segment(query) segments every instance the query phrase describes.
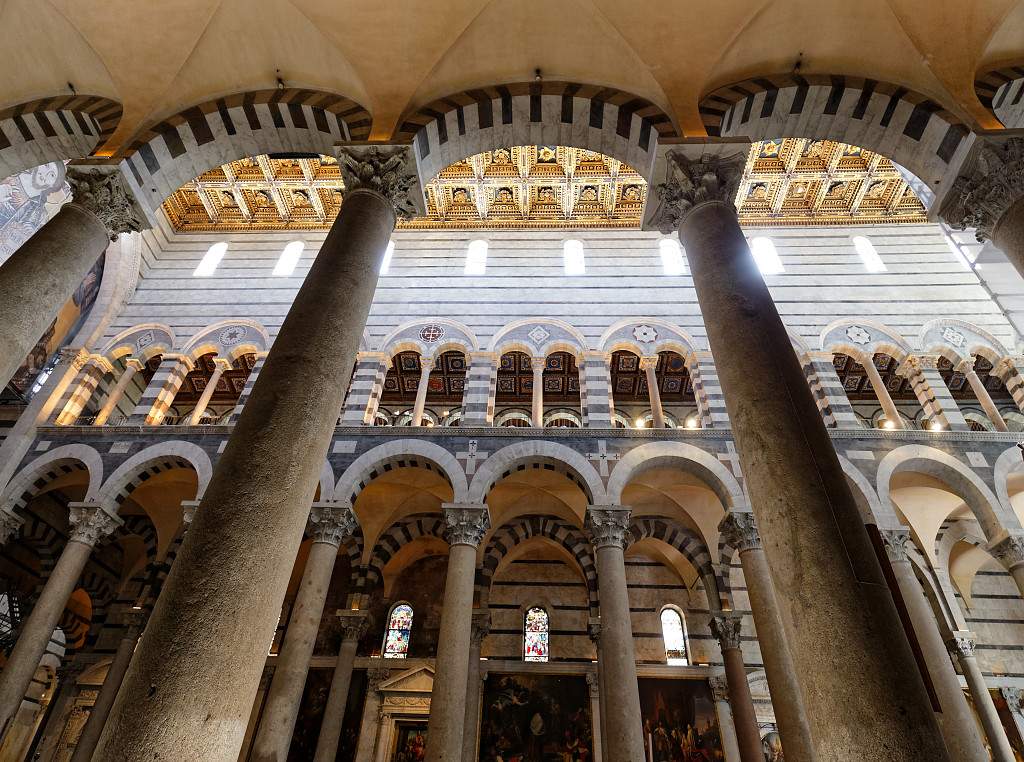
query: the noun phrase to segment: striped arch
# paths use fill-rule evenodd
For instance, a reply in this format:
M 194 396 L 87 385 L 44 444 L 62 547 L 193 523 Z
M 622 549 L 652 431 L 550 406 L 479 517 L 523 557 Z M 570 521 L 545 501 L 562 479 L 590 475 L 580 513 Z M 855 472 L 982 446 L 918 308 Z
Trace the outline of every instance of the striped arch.
M 580 364 L 587 345 L 586 339 L 578 329 L 565 321 L 553 318 L 525 318 L 505 325 L 494 334 L 488 346 L 488 351 L 493 352 L 499 356 L 512 351 L 520 351 L 532 357 L 546 357 L 555 352 L 564 351 L 573 355 Z M 535 333 L 539 327 L 542 333 Z
M 250 353 L 266 352 L 270 344 L 269 336 L 265 328 L 257 321 L 239 318 L 220 321 L 198 331 L 182 348 L 182 353 L 194 360 L 205 354 L 214 353 L 223 358 L 233 361 L 242 355 Z
M 696 570 L 706 586 L 714 585 L 714 590 L 707 590 L 709 598 L 717 597 L 720 609 L 731 610 L 731 590 L 727 579 L 713 562 L 709 549 L 698 533 L 674 520 L 661 517 L 643 517 L 632 520 L 629 530 L 629 545 L 644 539 L 653 539 L 658 540 L 677 550 Z
M 169 117 L 143 131 L 127 150 L 121 165 L 125 176 L 141 205 L 151 215 L 180 187 L 207 171 L 224 163 L 259 154 L 293 153 L 334 155 L 333 146 L 340 141 L 365 140 L 369 135 L 371 119 L 367 110 L 351 99 L 332 93 L 304 89 L 287 88 L 239 93 L 195 105 Z
M 940 318 L 925 323 L 922 327 L 918 344 L 925 352 L 943 355 L 954 363 L 970 359 L 974 355 L 981 355 L 994 366 L 1010 353 L 992 334 L 969 322 L 950 318 Z
M 929 98 L 901 86 L 870 79 L 838 75 L 802 75 L 790 73 L 749 79 L 717 89 L 701 99 L 700 110 L 709 136 L 743 136 L 758 140 L 792 137 L 833 140 L 852 144 L 880 153 L 911 172 L 934 192 L 946 188 L 946 173 L 955 173 L 970 147 L 969 129 L 960 119 Z
M 620 350 L 628 350 L 640 356 L 652 356 L 665 351 L 675 352 L 688 362 L 697 348 L 695 341 L 689 334 L 677 326 L 663 319 L 646 317 L 620 320 L 609 327 L 602 335 L 598 343 L 599 348 L 608 354 Z
M 980 102 L 996 116 L 1005 128 L 1011 129 L 1024 127 L 1024 60 L 1019 59 L 1014 61 L 989 68 L 977 75 L 974 84 L 976 94 Z
M 913 351 L 909 343 L 900 333 L 882 323 L 870 319 L 856 320 L 848 318 L 842 318 L 831 323 L 822 330 L 820 337 L 820 344 L 823 351 L 835 353 L 841 352 L 850 356 L 859 362 L 870 362 L 876 353 L 886 353 L 901 364 Z
M 515 472 L 532 468 L 552 470 L 564 475 L 584 492 L 590 505 L 608 505 L 605 487 L 596 470 L 584 456 L 564 445 L 552 441 L 530 440 L 506 446 L 486 459 L 477 470 L 469 489 L 468 502 L 476 504 L 485 503 L 488 495 L 497 482 Z
M 60 446 L 49 451 L 34 460 L 22 469 L 10 482 L 4 490 L 0 506 L 0 510 L 20 512 L 34 496 L 42 491 L 49 483 L 63 475 L 77 471 L 88 472 L 89 482 L 83 501 L 91 501 L 97 493 L 103 480 L 103 465 L 100 453 L 93 448 L 79 444 Z
M 173 329 L 164 324 L 156 323 L 147 323 L 134 326 L 121 332 L 104 344 L 100 352 L 104 357 L 114 360 L 125 355 L 131 355 L 143 361 L 147 361 L 154 356 L 171 350 L 176 344 L 176 338 Z
M 437 472 L 453 488 L 453 502 L 467 502 L 468 486 L 463 468 L 449 451 L 429 441 L 418 439 L 404 439 L 391 441 L 373 448 L 357 458 L 342 474 L 334 490 L 335 499 L 349 501 L 354 505 L 359 494 L 373 479 L 395 468 L 418 467 Z
M 541 516 L 529 516 L 519 518 L 496 529 L 488 541 L 481 565 L 477 572 L 476 591 L 481 607 L 486 607 L 493 577 L 504 557 L 519 544 L 534 537 L 546 538 L 562 547 L 575 559 L 586 582 L 588 593 L 588 603 L 591 617 L 598 616 L 599 602 L 596 566 L 589 542 L 579 529 L 560 519 Z
M 0 177 L 6 177 L 43 164 L 87 157 L 104 144 L 116 127 L 122 115 L 122 105 L 101 96 L 63 95 L 31 101 L 0 110 Z
M 444 520 L 437 516 L 413 516 L 401 520 L 392 525 L 388 530 L 381 534 L 374 547 L 369 562 L 361 569 L 362 573 L 356 588 L 362 593 L 369 595 L 381 580 L 384 567 L 402 547 L 422 537 L 444 538 Z M 353 572 L 359 567 L 353 565 Z
M 179 440 L 171 440 L 147 447 L 121 464 L 105 481 L 97 496 L 97 501 L 108 510 L 115 512 L 136 488 L 157 474 L 179 468 L 193 469 L 197 475 L 197 500 L 203 495 L 212 474 L 212 467 L 209 457 L 204 450 L 197 445 Z
M 429 318 L 404 323 L 390 332 L 380 344 L 380 351 L 390 358 L 403 351 L 414 351 L 424 357 L 437 357 L 442 353 L 448 351 L 460 351 L 468 358 L 470 353 L 478 351 L 479 343 L 473 331 L 466 325 L 454 320 L 438 318 Z M 429 343 L 422 338 L 422 333 L 427 326 L 439 326 L 443 333 L 441 337 Z
M 610 504 L 621 504 L 623 491 L 632 479 L 649 470 L 668 466 L 680 468 L 698 477 L 717 495 L 725 510 L 747 506 L 747 500 L 735 476 L 714 454 L 688 443 L 667 441 L 660 441 L 642 445 L 631 450 L 618 461 L 608 481 L 608 496 Z

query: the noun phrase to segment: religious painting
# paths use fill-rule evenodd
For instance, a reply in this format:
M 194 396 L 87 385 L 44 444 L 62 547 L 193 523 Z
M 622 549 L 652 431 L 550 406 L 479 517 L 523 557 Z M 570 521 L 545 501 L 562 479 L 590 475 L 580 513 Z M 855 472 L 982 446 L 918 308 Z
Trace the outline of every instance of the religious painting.
M 641 678 L 639 682 L 644 739 L 647 758 L 651 762 L 711 762 L 724 759 L 714 702 L 707 680 L 680 679 Z
M 426 752 L 427 722 L 406 722 L 400 721 L 396 723 L 395 744 L 391 758 L 391 762 L 422 762 L 425 758 Z
M 1024 762 L 1024 740 L 1013 715 L 1014 711 L 1009 705 L 1001 690 L 996 689 L 990 691 L 996 709 L 1014 754 L 1015 762 Z M 983 733 L 983 728 L 978 730 Z
M 593 748 L 589 690 L 584 676 L 501 674 L 490 673 L 485 683 L 480 734 L 479 762 L 591 762 Z

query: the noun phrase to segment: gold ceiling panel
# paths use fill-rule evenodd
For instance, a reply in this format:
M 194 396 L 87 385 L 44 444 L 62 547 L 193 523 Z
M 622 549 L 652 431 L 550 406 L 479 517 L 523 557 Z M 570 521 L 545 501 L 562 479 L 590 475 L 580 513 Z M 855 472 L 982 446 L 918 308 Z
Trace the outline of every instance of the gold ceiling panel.
M 447 167 L 425 187 L 427 215 L 398 225 L 406 229 L 638 228 L 648 192 L 645 180 L 631 167 L 603 154 L 562 146 L 515 146 L 474 155 Z M 872 224 L 926 221 L 925 209 L 890 160 L 858 147 L 830 141 L 787 139 L 753 144 L 736 199 L 742 225 L 752 226 Z M 262 155 L 226 164 L 209 171 L 176 191 L 162 206 L 172 225 L 179 231 L 327 230 L 339 210 L 345 186 L 334 158 L 287 158 Z

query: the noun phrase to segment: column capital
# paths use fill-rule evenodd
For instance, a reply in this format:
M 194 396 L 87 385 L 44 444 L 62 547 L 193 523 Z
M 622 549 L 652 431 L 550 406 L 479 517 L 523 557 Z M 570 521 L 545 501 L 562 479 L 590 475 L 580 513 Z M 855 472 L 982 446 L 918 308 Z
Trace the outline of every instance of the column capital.
M 656 355 L 652 356 L 643 356 L 639 358 L 639 366 L 640 370 L 656 369 L 659 360 L 659 356 Z
M 696 145 L 686 148 L 681 146 L 669 148 L 664 156 L 664 181 L 653 186 L 654 194 L 658 202 L 649 223 L 665 235 L 677 231 L 691 210 L 701 203 L 716 201 L 733 204 L 747 157 L 746 151 L 724 155 L 722 151 L 711 153 L 708 145 Z M 723 144 L 721 148 L 728 150 L 731 146 Z
M 588 620 L 587 630 L 588 636 L 596 646 L 600 644 L 601 632 L 602 628 L 600 620 L 598 617 L 593 617 Z
M 629 507 L 618 505 L 588 506 L 585 524 L 595 548 L 614 547 L 624 550 L 628 543 L 628 532 L 631 520 L 631 511 Z
M 538 371 L 543 371 L 546 366 L 546 357 L 531 357 L 530 360 L 531 368 L 535 374 Z
M 834 363 L 834 352 L 826 350 L 812 350 L 805 353 L 807 358 L 812 361 L 817 361 L 830 363 Z
M 356 531 L 359 525 L 350 503 L 315 502 L 312 506 L 307 524 L 307 531 L 314 543 L 323 543 L 332 545 L 336 548 Z
M 134 357 L 130 357 L 125 360 L 125 370 L 131 369 L 135 372 L 141 371 L 144 366 L 144 361 Z
M 584 360 L 594 359 L 598 360 L 602 360 L 607 363 L 610 362 L 611 357 L 611 353 L 603 350 L 585 349 L 582 354 Z
M 981 242 L 990 239 L 1006 211 L 1024 196 L 1024 137 L 978 137 L 971 154 L 963 166 L 964 172 L 957 177 L 940 209 L 939 216 L 956 229 L 976 228 L 976 238 Z
M 69 518 L 72 529 L 70 540 L 93 546 L 125 524 L 119 517 L 109 512 L 98 503 L 80 502 L 72 502 L 68 504 L 70 514 Z
M 973 356 L 969 356 L 954 365 L 954 371 L 962 374 L 966 376 L 970 373 L 974 373 L 975 358 Z
M 916 375 L 927 369 L 937 369 L 939 356 L 935 355 L 908 355 L 896 369 L 896 374 L 908 378 Z
M 219 369 L 223 372 L 227 371 L 232 369 L 232 365 L 230 361 L 226 358 L 218 357 L 214 357 L 213 361 L 215 365 L 215 368 Z
M 195 514 L 202 500 L 197 498 L 196 500 L 187 500 L 181 501 L 183 523 L 186 528 L 189 527 L 194 519 Z
M 586 672 L 585 677 L 588 687 L 590 697 L 594 699 L 599 697 L 600 689 L 600 683 L 598 675 L 594 672 Z
M 24 522 L 23 518 L 12 512 L 5 510 L 0 510 L 0 547 L 4 544 L 17 533 L 19 529 Z
M 113 366 L 108 358 L 99 354 L 91 354 L 88 358 L 85 364 L 86 366 L 91 365 L 96 367 L 104 373 L 109 373 L 113 372 Z
M 490 526 L 489 513 L 486 504 L 474 504 L 446 503 L 442 505 L 445 524 L 445 536 L 450 546 L 462 544 L 478 547 Z
M 411 145 L 393 145 L 362 143 L 346 143 L 336 146 L 336 153 L 346 192 L 365 191 L 374 193 L 386 200 L 392 207 L 396 216 L 402 219 L 410 219 L 423 211 L 423 199 L 419 184 L 415 156 Z
M 890 562 L 895 563 L 902 562 L 907 560 L 907 545 L 911 542 L 909 530 L 903 526 L 897 528 L 879 529 L 879 533 Z
M 1012 372 L 1019 372 L 1021 367 L 1024 367 L 1024 358 L 1017 356 L 1007 356 L 998 360 L 995 364 L 990 374 L 998 378 L 1005 383 Z
M 742 615 L 728 612 L 720 612 L 712 615 L 709 621 L 709 626 L 713 635 L 718 639 L 722 651 L 741 648 Z
M 72 203 L 94 214 L 106 228 L 111 240 L 116 240 L 121 233 L 138 232 L 147 227 L 144 215 L 140 210 L 128 186 L 117 168 L 96 166 L 92 167 L 71 165 L 67 168 L 66 177 L 72 191 Z
M 370 624 L 370 616 L 368 611 L 358 610 L 338 610 L 337 616 L 341 623 L 343 633 L 342 637 L 343 641 L 360 640 L 368 631 Z
M 1024 689 L 1015 687 L 1003 687 L 999 689 L 1007 705 L 1010 712 L 1019 716 L 1024 716 Z
M 761 547 L 761 540 L 754 516 L 751 512 L 745 511 L 729 510 L 718 526 L 719 531 L 726 542 L 741 552 Z
M 1024 532 L 1018 530 L 1009 534 L 990 543 L 987 548 L 988 552 L 1009 571 L 1024 563 Z
M 708 678 L 708 681 L 714 702 L 729 702 L 728 681 L 725 675 L 714 675 Z
M 90 358 L 90 354 L 82 348 L 65 347 L 60 349 L 58 355 L 60 363 L 71 366 L 74 370 L 79 371 L 83 369 Z
M 390 668 L 378 667 L 372 667 L 367 670 L 368 690 L 373 691 L 378 690 L 380 685 L 384 682 L 389 679 L 391 672 Z
M 162 353 L 162 359 L 161 363 L 166 362 L 175 362 L 184 365 L 188 371 L 192 371 L 195 366 L 195 361 L 187 355 L 181 353 L 169 352 Z
M 491 626 L 491 616 L 489 610 L 485 609 L 478 609 L 473 612 L 471 626 L 471 643 L 475 648 L 480 646 L 489 633 Z
M 973 658 L 976 645 L 976 637 L 974 633 L 969 631 L 954 631 L 946 641 L 946 645 L 951 655 L 959 659 L 964 658 Z

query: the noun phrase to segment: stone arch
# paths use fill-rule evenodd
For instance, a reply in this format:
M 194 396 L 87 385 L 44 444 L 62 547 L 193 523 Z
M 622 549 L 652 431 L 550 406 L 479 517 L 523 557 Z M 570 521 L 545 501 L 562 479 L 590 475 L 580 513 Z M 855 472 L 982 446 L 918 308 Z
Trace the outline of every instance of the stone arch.
M 467 502 L 468 486 L 463 468 L 449 451 L 432 442 L 419 439 L 404 439 L 391 441 L 373 448 L 357 458 L 343 472 L 334 489 L 336 499 L 349 501 L 354 504 L 360 492 L 376 477 L 397 467 L 419 467 L 435 471 L 452 486 L 454 502 Z
M 1024 59 L 1017 59 L 1012 61 L 989 67 L 976 75 L 974 86 L 976 95 L 983 106 L 994 114 L 1004 127 L 1010 129 L 1024 127 Z
M 460 351 L 468 357 L 469 353 L 477 351 L 480 345 L 472 330 L 462 323 L 449 319 L 435 318 L 407 322 L 392 331 L 381 343 L 380 351 L 390 358 L 403 351 L 415 351 L 422 357 L 437 357 L 445 351 Z M 424 338 L 426 328 L 437 325 L 442 331 L 442 335 L 436 339 Z
M 897 362 L 901 362 L 912 353 L 911 346 L 900 333 L 877 321 L 868 319 L 858 320 L 844 318 L 832 322 L 821 331 L 820 342 L 823 351 L 840 352 L 850 355 L 859 361 L 863 359 L 870 361 L 875 353 L 884 353 L 893 357 Z
M 609 327 L 602 335 L 599 341 L 599 348 L 607 353 L 623 350 L 628 350 L 640 356 L 652 356 L 664 351 L 676 352 L 685 360 L 689 360 L 697 348 L 691 336 L 680 328 L 663 319 L 646 317 L 620 320 Z
M 578 363 L 582 360 L 583 351 L 588 347 L 586 340 L 580 331 L 565 321 L 552 318 L 525 318 L 505 325 L 494 334 L 488 347 L 488 351 L 501 355 L 513 351 L 520 351 L 532 357 L 546 357 L 554 352 L 565 351 L 575 356 Z
M 335 480 L 333 470 L 329 461 L 325 459 L 322 465 L 319 480 L 319 491 L 318 502 L 333 502 L 335 491 Z
M 947 484 L 951 490 L 967 504 L 989 540 L 994 540 L 1007 530 L 1020 528 L 1020 524 L 1012 510 L 1005 509 L 985 482 L 966 465 L 951 455 L 935 448 L 923 445 L 905 445 L 889 452 L 879 463 L 876 480 L 878 498 L 884 504 L 891 504 L 890 487 L 893 475 L 901 471 L 915 471 L 932 476 Z
M 104 469 L 101 455 L 96 449 L 82 444 L 71 444 L 58 447 L 43 454 L 21 469 L 11 480 L 3 491 L 0 503 L 0 510 L 11 512 L 19 511 L 50 482 L 63 475 L 77 471 L 84 471 L 88 473 L 88 486 L 83 501 L 92 501 L 99 490 L 103 480 Z
M 922 326 L 919 344 L 924 351 L 937 354 L 941 354 L 954 362 L 970 359 L 972 355 L 981 355 L 994 366 L 1010 352 L 990 333 L 966 321 L 947 318 L 940 318 L 928 322 Z
M 424 185 L 448 165 L 485 150 L 516 145 L 564 145 L 602 153 L 631 165 L 650 181 L 658 139 L 677 135 L 670 118 L 662 109 L 647 100 L 622 91 L 600 86 L 552 81 L 500 85 L 468 90 L 441 98 L 404 117 L 396 135 L 397 140 L 413 140 L 421 179 Z
M 732 608 L 730 590 L 728 582 L 714 563 L 706 543 L 695 531 L 670 518 L 651 516 L 633 519 L 629 529 L 629 546 L 644 539 L 658 540 L 675 549 L 687 560 L 707 586 L 712 584 L 715 590 L 708 590 L 709 597 L 715 596 L 721 609 L 728 610 Z
M 147 361 L 156 355 L 169 351 L 176 346 L 177 339 L 172 328 L 164 324 L 158 323 L 147 323 L 137 325 L 123 331 L 105 343 L 99 352 L 110 360 L 114 360 L 125 355 L 133 355 L 143 361 Z
M 863 506 L 858 501 L 858 507 L 861 511 L 862 517 L 865 523 L 874 523 L 881 528 L 891 528 L 903 525 L 901 521 L 894 511 L 891 502 L 883 504 L 879 499 L 869 479 L 846 457 L 837 453 L 840 464 L 850 486 L 858 491 L 863 501 Z
M 87 157 L 106 142 L 120 121 L 123 109 L 119 103 L 101 96 L 77 95 L 62 95 L 30 101 L 0 110 L 0 177 L 6 177 L 43 164 Z
M 599 608 L 599 601 L 596 565 L 590 545 L 582 531 L 563 520 L 545 516 L 523 516 L 515 519 L 495 529 L 487 542 L 476 580 L 477 598 L 483 608 L 487 605 L 491 582 L 502 560 L 518 545 L 530 539 L 538 537 L 545 538 L 567 551 L 576 561 L 587 585 L 590 616 L 596 618 Z
M 945 187 L 944 177 L 958 168 L 970 147 L 969 129 L 960 118 L 927 97 L 896 84 L 843 75 L 805 75 L 789 73 L 752 78 L 716 89 L 701 100 L 700 111 L 709 136 L 744 136 L 757 140 L 790 137 L 833 140 L 855 145 L 880 153 L 911 172 L 935 194 Z
M 181 186 L 213 167 L 245 157 L 270 153 L 306 153 L 333 155 L 333 146 L 340 141 L 368 139 L 371 119 L 365 108 L 347 97 L 327 92 L 294 88 L 286 88 L 238 93 L 200 103 L 171 116 L 141 132 L 128 148 L 121 163 L 124 174 L 141 205 L 151 214 Z
M 469 489 L 467 502 L 478 504 L 484 503 L 488 495 L 497 482 L 517 470 L 522 470 L 531 465 L 555 470 L 563 474 L 581 488 L 591 505 L 607 504 L 606 490 L 596 470 L 584 456 L 564 445 L 551 441 L 529 440 L 506 446 L 487 458 L 477 470 Z
M 407 545 L 423 537 L 430 537 L 444 539 L 445 527 L 444 519 L 438 516 L 412 516 L 397 521 L 379 536 L 373 547 L 368 561 L 362 570 L 361 584 L 362 592 L 369 594 L 381 579 L 384 568 L 397 552 Z
M 232 361 L 244 354 L 268 351 L 270 340 L 265 328 L 256 321 L 248 319 L 227 319 L 213 324 L 201 330 L 184 345 L 182 352 L 194 360 L 205 354 L 213 352 Z
M 192 468 L 197 474 L 197 490 L 196 499 L 201 499 L 212 475 L 212 465 L 209 457 L 203 449 L 195 444 L 180 440 L 171 440 L 147 447 L 122 463 L 105 481 L 96 498 L 105 509 L 115 512 L 137 487 L 156 474 L 178 468 Z
M 993 469 L 993 482 L 997 498 L 1004 511 L 1014 513 L 1009 493 L 1008 481 L 1010 476 L 1017 472 L 1024 471 L 1024 460 L 1021 449 L 1017 446 L 1013 445 L 1002 452 L 996 460 Z

